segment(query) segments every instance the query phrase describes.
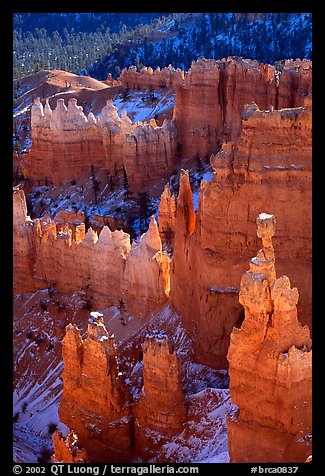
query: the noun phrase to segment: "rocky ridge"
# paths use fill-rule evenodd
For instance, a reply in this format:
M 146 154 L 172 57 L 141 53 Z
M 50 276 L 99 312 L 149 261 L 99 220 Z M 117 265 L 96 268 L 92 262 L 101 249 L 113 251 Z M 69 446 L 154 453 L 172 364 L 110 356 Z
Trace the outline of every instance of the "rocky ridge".
M 26 178 L 42 183 L 49 182 L 56 185 L 76 178 L 86 170 L 91 163 L 94 167 L 104 167 L 113 178 L 127 176 L 131 191 L 138 191 L 153 181 L 163 177 L 168 178 L 183 158 L 206 157 L 218 151 L 222 142 L 237 139 L 241 130 L 241 113 L 246 103 L 255 101 L 262 110 L 302 106 L 304 99 L 311 91 L 311 79 L 312 63 L 308 61 L 287 61 L 281 74 L 272 66 L 249 60 L 231 57 L 217 61 L 201 58 L 193 63 L 187 73 L 170 67 L 154 71 L 150 68 L 143 68 L 139 73 L 133 66 L 121 73 L 120 82 L 126 93 L 131 88 L 142 90 L 175 90 L 176 97 L 172 120 L 165 119 L 161 126 L 157 126 L 154 119 L 144 124 L 131 122 L 124 110 L 119 118 L 116 107 L 109 98 L 99 117 L 95 117 L 90 111 L 87 117 L 75 98 L 69 98 L 67 108 L 63 98 L 59 99 L 53 112 L 47 99 L 44 106 L 37 98 L 31 110 L 31 135 L 32 147 L 20 165 L 21 171 Z
M 152 90 L 162 88 L 166 88 L 175 90 L 179 85 L 181 85 L 184 78 L 184 72 L 179 68 L 176 69 L 171 66 L 162 68 L 158 67 L 154 70 L 150 67 L 142 67 L 139 72 L 136 67 L 132 66 L 123 69 L 118 79 L 119 82 L 124 89 L 133 89 Z
M 129 235 L 121 230 L 112 231 L 105 225 L 99 236 L 91 227 L 85 234 L 85 226 L 83 222 L 74 228 L 74 234 L 68 226 L 58 229 L 54 220 L 32 220 L 28 217 L 24 193 L 20 190 L 14 190 L 14 292 L 26 292 L 54 286 L 58 290 L 64 292 L 72 292 L 83 289 L 94 306 L 102 308 L 112 305 L 123 306 L 126 310 L 139 316 L 143 316 L 167 300 L 169 295 L 169 257 L 163 252 L 156 221 L 152 216 L 148 232 L 144 233 L 139 242 L 131 244 Z
M 142 189 L 143 185 L 160 177 L 169 175 L 175 167 L 177 139 L 177 132 L 174 122 L 166 119 L 161 127 L 157 126 L 155 119 L 143 124 L 131 122 L 125 110 L 119 115 L 110 98 L 97 119 L 91 111 L 86 118 L 82 106 L 77 106 L 77 100 L 73 98 L 69 99 L 67 108 L 63 99 L 58 99 L 56 107 L 53 112 L 47 100 L 44 107 L 39 98 L 36 98 L 31 109 L 31 135 L 32 147 L 22 163 L 22 171 L 25 177 L 42 183 L 47 182 L 57 185 L 70 181 L 89 169 L 90 164 L 94 167 L 104 167 L 114 179 L 127 175 L 130 191 L 138 191 Z

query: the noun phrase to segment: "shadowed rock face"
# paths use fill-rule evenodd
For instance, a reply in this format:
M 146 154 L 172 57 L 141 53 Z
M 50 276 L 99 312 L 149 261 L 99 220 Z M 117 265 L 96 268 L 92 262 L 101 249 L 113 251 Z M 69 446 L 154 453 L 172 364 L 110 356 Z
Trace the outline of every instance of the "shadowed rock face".
M 228 364 L 226 357 L 230 334 L 236 322 L 241 320 L 242 309 L 238 302 L 240 279 L 245 270 L 245 264 L 257 247 L 257 238 L 254 238 L 255 218 L 265 208 L 277 217 L 277 235 L 274 240 L 277 247 L 277 268 L 280 273 L 288 272 L 295 286 L 299 286 L 300 298 L 298 305 L 299 318 L 303 324 L 311 324 L 311 150 L 312 143 L 311 112 L 311 100 L 307 98 L 306 105 L 299 108 L 261 111 L 256 104 L 250 104 L 243 113 L 241 135 L 237 140 L 224 144 L 220 152 L 210 158 L 214 172 L 212 180 L 201 184 L 198 210 L 196 214 L 194 231 L 189 234 L 185 222 L 193 223 L 190 184 L 181 181 L 179 197 L 172 231 L 174 235 L 174 255 L 171 264 L 171 297 L 176 308 L 183 317 L 184 326 L 193 338 L 198 361 L 216 368 L 225 368 Z M 172 218 L 168 221 L 164 213 L 163 223 L 173 223 Z
M 78 433 L 81 447 L 85 447 L 91 461 L 105 462 L 112 461 L 127 461 L 132 449 L 132 417 L 130 407 L 131 397 L 118 366 L 114 336 L 109 335 L 103 323 L 101 315 L 92 312 L 93 316 L 89 319 L 87 339 L 83 340 L 78 329 L 75 325 L 69 325 L 62 346 L 62 354 L 64 363 L 63 380 L 63 392 L 59 410 L 60 420 Z
M 96 307 L 103 308 L 114 304 L 118 306 L 122 298 L 128 312 L 142 317 L 168 299 L 170 287 L 169 257 L 162 251 L 161 243 L 156 221 L 152 216 L 147 233 L 143 234 L 139 242 L 131 247 L 130 236 L 122 231 L 117 230 L 113 232 L 105 225 L 99 236 L 91 227 L 86 234 L 83 222 L 74 228 L 74 232 L 68 227 L 57 226 L 52 219 L 31 220 L 27 215 L 24 191 L 14 190 L 14 292 L 27 292 L 50 287 L 54 282 L 57 289 L 66 293 L 82 289 L 86 290 Z
M 272 238 L 275 232 L 275 217 L 262 212 L 257 219 L 257 236 L 262 238 L 262 248 L 250 263 L 250 269 L 241 278 L 239 300 L 245 310 L 245 318 L 240 328 L 233 328 L 228 352 L 231 400 L 238 406 L 239 411 L 228 418 L 228 443 L 231 462 L 304 462 L 311 451 L 311 397 L 311 370 L 312 361 L 311 340 L 308 326 L 301 326 L 297 317 L 298 289 L 291 287 L 289 278 L 285 276 L 275 279 L 275 259 Z
M 185 399 L 182 385 L 180 360 L 175 351 L 173 340 L 164 333 L 159 331 L 147 334 L 143 347 L 143 388 L 138 399 L 134 402 L 124 381 L 124 377 L 119 370 L 116 348 L 113 335 L 109 335 L 104 325 L 102 314 L 92 311 L 88 324 L 87 338 L 83 340 L 76 325 L 68 324 L 62 346 L 64 369 L 62 376 L 63 384 L 63 391 L 59 409 L 60 420 L 72 429 L 65 440 L 58 434 L 54 435 L 54 455 L 52 461 L 77 462 L 78 458 L 88 458 L 94 462 L 117 462 L 130 461 L 134 454 L 147 458 L 150 451 L 157 445 L 157 441 L 149 435 L 152 430 L 160 434 L 159 447 L 165 439 L 181 430 L 182 423 L 186 421 Z

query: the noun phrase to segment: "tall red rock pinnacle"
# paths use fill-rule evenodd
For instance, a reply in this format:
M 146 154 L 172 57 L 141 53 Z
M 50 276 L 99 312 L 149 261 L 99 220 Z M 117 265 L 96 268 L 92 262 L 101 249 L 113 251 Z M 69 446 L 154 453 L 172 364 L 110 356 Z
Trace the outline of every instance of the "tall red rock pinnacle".
M 114 336 L 108 334 L 103 322 L 102 315 L 95 312 L 90 317 L 88 325 L 87 338 L 83 340 L 77 327 L 71 324 L 67 325 L 66 334 L 62 346 L 62 353 L 64 365 L 63 377 L 63 392 L 59 410 L 60 420 L 75 431 L 78 435 L 81 446 L 86 449 L 90 460 L 94 462 L 126 461 L 130 455 L 132 448 L 132 417 L 130 408 L 131 396 L 119 370 L 114 340 Z
M 195 215 L 193 202 L 192 197 L 192 192 L 189 180 L 189 174 L 188 170 L 180 170 L 180 180 L 179 193 L 177 201 L 177 205 L 176 218 L 178 226 L 182 228 L 184 235 L 190 236 L 194 232 L 195 226 Z
M 184 401 L 184 394 L 182 386 L 181 373 L 181 366 L 180 359 L 174 349 L 174 341 L 163 332 L 154 331 L 152 334 L 147 334 L 145 341 L 142 347 L 143 353 L 143 386 L 139 398 L 134 407 L 135 423 L 135 437 L 136 449 L 138 453 L 142 453 L 145 448 L 143 456 L 144 458 L 148 457 L 148 450 L 154 450 L 157 441 L 152 436 L 152 431 L 159 433 L 159 438 L 160 444 L 166 438 L 181 429 L 182 424 L 186 419 L 186 409 Z
M 182 423 L 186 417 L 186 409 L 184 403 L 184 393 L 182 388 L 181 375 L 181 367 L 180 360 L 175 351 L 173 341 L 165 333 L 156 331 L 152 334 L 148 334 L 142 347 L 143 351 L 143 373 L 144 385 L 139 399 L 137 411 L 137 420 L 140 425 L 164 432 L 171 432 L 180 429 Z
M 228 352 L 231 400 L 238 406 L 238 412 L 228 417 L 228 443 L 231 462 L 304 462 L 311 452 L 311 434 L 312 428 L 311 415 L 312 395 L 311 378 L 312 353 L 309 328 L 300 324 L 297 317 L 298 289 L 291 287 L 289 278 L 285 276 L 276 279 L 274 250 L 272 244 L 272 237 L 275 232 L 275 217 L 262 212 L 257 219 L 257 234 L 262 240 L 262 248 L 250 263 L 250 270 L 245 273 L 241 279 L 239 299 L 245 310 L 245 318 L 240 328 L 233 328 Z
M 172 194 L 169 183 L 167 183 L 161 196 L 159 206 L 158 205 L 159 213 L 159 232 L 162 238 L 162 241 L 165 242 L 170 249 L 173 249 L 174 243 L 174 238 L 176 217 L 177 201 L 176 197 Z

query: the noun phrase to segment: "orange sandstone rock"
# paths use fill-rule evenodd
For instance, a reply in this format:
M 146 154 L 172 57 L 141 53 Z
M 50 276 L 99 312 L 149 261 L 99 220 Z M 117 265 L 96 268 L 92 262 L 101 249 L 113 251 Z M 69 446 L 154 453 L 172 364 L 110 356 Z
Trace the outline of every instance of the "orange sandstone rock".
M 13 193 L 13 284 L 14 292 L 20 292 L 23 287 L 26 291 L 26 292 L 35 290 L 35 286 L 33 283 L 33 261 L 35 256 L 34 223 L 27 214 L 27 206 L 24 192 L 18 188 L 14 188 Z
M 65 440 L 62 435 L 57 432 L 54 433 L 53 438 L 54 453 L 51 459 L 52 463 L 88 463 L 88 458 L 86 450 L 84 448 L 80 448 L 78 436 L 71 430 L 70 430 Z
M 254 237 L 255 217 L 265 208 L 277 217 L 278 230 L 275 242 L 278 250 L 277 259 L 279 273 L 288 271 L 295 286 L 299 286 L 300 298 L 298 309 L 301 322 L 310 324 L 311 320 L 311 114 L 310 105 L 292 109 L 260 111 L 253 103 L 244 111 L 241 136 L 235 141 L 224 144 L 220 152 L 210 158 L 215 172 L 211 181 L 202 183 L 194 232 L 190 234 L 186 232 L 185 222 L 192 204 L 189 193 L 180 213 L 177 205 L 173 259 L 171 263 L 171 295 L 173 303 L 183 318 L 183 324 L 193 338 L 198 361 L 216 368 L 223 368 L 227 366 L 226 356 L 229 344 L 229 337 L 234 325 L 242 320 L 242 310 L 238 302 L 239 283 L 245 268 L 245 264 L 256 248 L 257 241 Z M 292 209 L 299 209 L 299 213 L 292 213 Z
M 119 118 L 117 110 L 110 99 L 102 110 L 102 115 L 96 119 L 91 112 L 87 118 L 81 106 L 77 106 L 77 100 L 73 98 L 69 99 L 67 108 L 63 99 L 58 99 L 56 108 L 52 110 L 47 100 L 45 108 L 38 97 L 31 108 L 31 134 L 32 146 L 23 163 L 23 170 L 26 178 L 42 182 L 47 181 L 57 185 L 68 182 L 86 171 L 90 166 L 106 168 L 113 177 L 123 177 L 123 172 L 127 174 L 130 191 L 139 191 L 147 183 L 158 178 L 168 176 L 175 167 L 177 139 L 177 132 L 174 122 L 166 119 L 161 127 L 154 124 L 133 124 L 125 112 Z
M 228 352 L 231 400 L 239 407 L 239 411 L 228 418 L 228 443 L 231 462 L 304 462 L 311 452 L 311 377 L 312 354 L 309 327 L 300 325 L 297 316 L 298 289 L 291 287 L 289 278 L 285 276 L 275 279 L 275 260 L 272 239 L 275 229 L 275 220 L 273 215 L 263 213 L 257 218 L 258 236 L 262 238 L 262 248 L 250 264 L 250 270 L 243 275 L 240 285 L 239 299 L 245 310 L 245 318 L 240 328 L 233 328 Z
M 283 72 L 279 77 L 273 66 L 261 64 L 254 60 L 230 58 L 219 60 L 208 60 L 201 58 L 193 62 L 182 83 L 176 91 L 176 98 L 173 117 L 176 123 L 182 147 L 182 156 L 194 158 L 198 155 L 202 157 L 217 152 L 221 143 L 225 141 L 233 140 L 239 136 L 241 129 L 241 113 L 245 105 L 254 100 L 260 109 L 267 110 L 272 106 L 276 109 L 281 108 L 302 106 L 304 102 L 304 97 L 311 93 L 311 62 L 303 66 L 294 62 L 287 62 Z
M 184 78 L 184 72 L 180 68 L 175 69 L 170 65 L 161 69 L 158 65 L 155 71 L 150 67 L 143 67 L 139 72 L 135 66 L 131 66 L 122 70 L 119 80 L 124 88 L 125 89 L 142 89 L 140 90 L 154 89 L 167 88 L 175 90 L 182 82 Z
M 312 91 L 312 61 L 308 60 L 300 60 L 298 59 L 294 60 L 286 60 L 284 66 L 283 70 L 279 79 L 278 94 L 278 100 L 277 109 L 297 107 L 304 105 L 304 100 Z
M 58 225 L 48 217 L 32 220 L 26 215 L 26 205 L 23 191 L 14 191 L 14 259 L 15 291 L 23 292 L 46 288 L 55 285 L 58 290 L 65 293 L 74 292 L 81 289 L 85 290 L 93 305 L 102 308 L 118 304 L 122 298 L 127 311 L 139 316 L 146 315 L 169 298 L 170 284 L 170 258 L 163 252 L 156 221 L 152 218 L 147 232 L 143 234 L 139 242 L 131 245 L 129 235 L 121 230 L 112 231 L 105 225 L 99 235 L 91 228 L 85 233 L 84 223 L 75 226 L 73 230 L 67 225 Z
M 304 105 L 304 97 L 311 93 L 311 62 L 287 61 L 281 75 L 270 65 L 260 64 L 256 61 L 230 57 L 219 61 L 202 58 L 193 63 L 187 73 L 169 67 L 154 71 L 149 67 L 137 72 L 135 67 L 123 70 L 120 79 L 122 86 L 143 89 L 163 87 L 175 90 L 176 96 L 173 120 L 165 120 L 160 128 L 152 121 L 148 124 L 133 124 L 123 111 L 120 118 L 110 99 L 98 119 L 91 113 L 86 116 L 75 98 L 70 98 L 67 107 L 61 97 L 53 112 L 48 101 L 43 105 L 38 97 L 31 109 L 31 132 L 32 146 L 30 152 L 22 161 L 21 168 L 26 178 L 43 183 L 47 181 L 57 185 L 77 177 L 91 166 L 105 168 L 113 176 L 120 179 L 126 171 L 131 192 L 137 192 L 152 181 L 170 175 L 182 158 L 204 157 L 218 151 L 222 142 L 235 139 L 241 132 L 241 113 L 246 103 L 255 101 L 260 109 L 295 107 Z
M 77 432 L 81 444 L 87 451 L 90 461 L 95 462 L 127 461 L 132 449 L 132 418 L 130 407 L 132 398 L 124 381 L 118 365 L 114 336 L 109 335 L 103 323 L 100 313 L 92 313 L 88 325 L 87 338 L 83 340 L 77 327 L 69 324 L 62 346 L 62 353 L 64 365 L 63 377 L 63 392 L 59 410 L 60 420 Z
M 187 157 L 204 156 L 216 152 L 221 142 L 238 136 L 241 124 L 241 112 L 245 104 L 253 99 L 265 110 L 269 105 L 274 103 L 275 91 L 272 75 L 270 80 L 270 71 L 266 72 L 264 66 L 250 60 L 238 60 L 231 58 L 216 61 L 201 58 L 192 64 L 190 69 L 185 76 L 184 82 L 181 88 L 177 91 L 174 112 L 174 118 L 180 133 L 183 155 Z
M 169 182 L 165 187 L 160 199 L 160 202 L 158 207 L 159 211 L 158 227 L 163 243 L 164 241 L 171 250 L 174 246 L 174 234 L 176 219 L 177 199 L 172 193 L 170 189 Z
M 142 347 L 143 351 L 143 373 L 144 385 L 139 400 L 137 411 L 137 419 L 140 424 L 163 432 L 167 432 L 180 429 L 182 423 L 186 417 L 186 409 L 184 403 L 184 393 L 182 388 L 180 360 L 174 350 L 174 345 L 172 339 L 165 334 L 157 332 L 146 336 L 146 339 Z
M 181 429 L 182 424 L 186 419 L 186 409 L 184 401 L 184 393 L 182 388 L 180 360 L 175 351 L 173 341 L 165 333 L 156 331 L 152 334 L 148 334 L 142 347 L 143 351 L 143 378 L 144 384 L 134 410 L 136 421 L 135 431 L 136 447 L 138 451 L 154 446 L 154 440 L 152 442 L 150 430 L 154 430 L 159 433 L 160 438 L 165 438 L 169 435 L 176 432 Z

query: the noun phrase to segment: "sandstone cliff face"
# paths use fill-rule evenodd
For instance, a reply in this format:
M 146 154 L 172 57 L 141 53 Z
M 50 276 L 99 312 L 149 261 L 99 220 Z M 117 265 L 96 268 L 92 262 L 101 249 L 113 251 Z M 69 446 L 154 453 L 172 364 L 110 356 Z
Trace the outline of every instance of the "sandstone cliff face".
M 52 463 L 88 463 L 88 458 L 86 450 L 81 447 L 80 449 L 78 436 L 71 430 L 70 430 L 65 440 L 60 433 L 54 432 L 53 439 L 54 453 L 51 459 Z
M 294 107 L 303 106 L 303 98 L 311 93 L 311 61 L 286 61 L 281 75 L 270 65 L 259 64 L 255 61 L 230 58 L 216 61 L 203 59 L 195 61 L 187 73 L 170 67 L 154 71 L 150 68 L 143 68 L 139 73 L 134 66 L 122 71 L 120 82 L 124 88 L 153 89 L 164 87 L 177 91 L 173 120 L 165 120 L 161 128 L 152 122 L 148 124 L 132 123 L 124 110 L 120 118 L 110 99 L 97 120 L 91 112 L 87 118 L 75 98 L 69 99 L 67 108 L 62 98 L 58 100 L 56 108 L 52 111 L 48 101 L 44 106 L 37 97 L 31 109 L 31 132 L 32 146 L 22 163 L 22 170 L 26 178 L 43 183 L 47 181 L 59 185 L 77 177 L 91 166 L 104 167 L 113 177 L 122 177 L 126 171 L 131 192 L 137 192 L 152 181 L 163 177 L 167 178 L 178 165 L 181 158 L 204 157 L 218 151 L 221 143 L 238 137 L 241 129 L 241 113 L 246 103 L 255 101 L 260 109 Z
M 256 248 L 258 242 L 252 238 L 256 216 L 264 209 L 277 216 L 278 232 L 275 241 L 278 251 L 278 269 L 281 274 L 287 269 L 295 286 L 300 288 L 299 315 L 302 323 L 310 323 L 311 318 L 311 105 L 292 109 L 261 111 L 252 103 L 243 114 L 242 131 L 238 140 L 223 145 L 222 150 L 210 159 L 214 169 L 214 175 L 211 181 L 202 184 L 194 232 L 190 233 L 185 223 L 193 223 L 191 209 L 192 205 L 189 192 L 183 193 L 184 189 L 189 190 L 189 183 L 180 182 L 180 198 L 177 203 L 174 256 L 171 265 L 171 294 L 174 305 L 183 317 L 184 326 L 193 338 L 198 361 L 216 368 L 227 367 L 226 355 L 229 344 L 229 336 L 235 323 L 242 319 L 242 310 L 238 303 L 239 282 L 245 269 L 245 264 Z M 299 213 L 291 213 L 295 209 L 299 209 Z
M 143 234 L 139 242 L 131 246 L 129 234 L 118 230 L 112 231 L 105 225 L 99 235 L 90 228 L 86 234 L 84 222 L 71 228 L 68 224 L 57 226 L 55 222 L 49 218 L 31 220 L 26 215 L 26 207 L 23 191 L 14 191 L 14 268 L 15 282 L 14 287 L 16 292 L 25 292 L 55 286 L 57 290 L 67 293 L 83 289 L 92 303 L 101 309 L 113 304 L 118 305 L 122 299 L 127 312 L 140 316 L 147 314 L 168 299 L 170 287 L 170 261 L 167 255 L 163 252 L 156 221 L 152 218 L 147 232 Z
M 132 449 L 132 418 L 130 409 L 131 397 L 119 370 L 114 340 L 114 336 L 109 335 L 103 323 L 101 316 L 93 312 L 88 325 L 87 339 L 83 340 L 78 329 L 75 325 L 69 325 L 62 346 L 62 354 L 64 363 L 63 380 L 63 392 L 59 410 L 60 420 L 77 432 L 81 446 L 86 449 L 90 460 L 98 462 L 127 461 Z
M 106 168 L 113 177 L 122 177 L 125 170 L 129 183 L 130 191 L 139 191 L 147 183 L 158 178 L 168 176 L 175 167 L 177 139 L 177 131 L 173 121 L 165 120 L 161 127 L 151 124 L 133 124 L 124 110 L 120 118 L 117 113 L 117 108 L 113 105 L 112 100 L 108 100 L 102 111 L 102 115 L 96 119 L 92 113 L 86 117 L 81 106 L 77 106 L 77 100 L 72 98 L 68 100 L 68 107 L 64 104 L 64 99 L 59 99 L 53 112 L 47 100 L 44 108 L 38 97 L 31 108 L 31 134 L 32 146 L 23 163 L 23 170 L 25 177 L 43 183 L 47 180 L 55 185 L 65 183 L 85 172 L 90 166 Z
M 285 276 L 276 279 L 274 250 L 272 240 L 275 230 L 275 220 L 273 215 L 262 213 L 257 218 L 258 229 L 257 234 L 262 240 L 262 248 L 250 262 L 250 271 L 246 272 L 241 279 L 239 299 L 245 310 L 245 318 L 241 327 L 233 329 L 228 353 L 231 399 L 239 407 L 239 411 L 228 419 L 229 430 L 228 441 L 231 462 L 304 462 L 311 451 L 311 376 L 312 355 L 309 328 L 300 324 L 297 317 L 298 289 L 291 287 L 289 278 Z
M 280 109 L 285 108 L 290 108 L 302 106 L 304 105 L 304 100 L 312 91 L 312 62 L 309 60 L 298 60 L 286 60 L 278 83 L 278 103 L 276 108 Z
M 182 153 L 183 157 L 205 156 L 217 152 L 219 145 L 225 141 L 234 140 L 240 134 L 241 126 L 241 113 L 245 105 L 254 100 L 260 109 L 269 109 L 271 105 L 276 108 L 295 107 L 303 105 L 303 97 L 311 93 L 311 62 L 287 62 L 280 77 L 273 66 L 261 64 L 255 61 L 230 57 L 222 60 L 212 60 L 200 59 L 193 63 L 190 69 L 185 75 L 183 83 L 176 91 L 176 98 L 173 117 L 177 126 L 182 146 Z

